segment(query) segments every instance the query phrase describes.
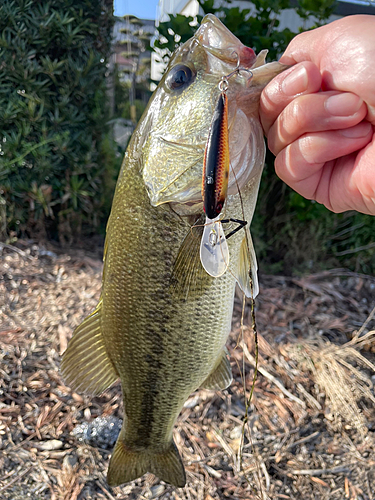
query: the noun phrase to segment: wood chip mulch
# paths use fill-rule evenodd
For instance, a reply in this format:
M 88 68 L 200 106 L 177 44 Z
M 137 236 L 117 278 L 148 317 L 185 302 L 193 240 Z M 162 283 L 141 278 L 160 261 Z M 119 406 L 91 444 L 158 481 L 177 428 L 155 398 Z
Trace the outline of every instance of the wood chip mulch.
M 121 387 L 118 383 L 98 398 L 89 398 L 73 393 L 64 385 L 59 372 L 61 356 L 74 329 L 96 306 L 100 292 L 102 266 L 98 251 L 71 250 L 67 252 L 21 240 L 16 247 L 0 243 L 0 499 L 16 500 L 151 499 L 199 500 L 238 499 L 326 499 L 375 500 L 375 278 L 337 269 L 302 277 L 260 276 L 261 292 L 255 303 L 259 351 L 259 366 L 245 426 L 246 402 L 253 385 L 255 355 L 250 304 L 246 303 L 241 330 L 242 297 L 236 297 L 232 331 L 229 342 L 234 381 L 229 389 L 222 392 L 198 390 L 187 401 L 176 426 L 175 439 L 186 466 L 188 482 L 184 489 L 176 489 L 163 483 L 150 474 L 121 487 L 111 489 L 106 482 L 106 472 L 111 450 L 82 443 L 72 432 L 78 425 L 100 417 L 123 418 Z

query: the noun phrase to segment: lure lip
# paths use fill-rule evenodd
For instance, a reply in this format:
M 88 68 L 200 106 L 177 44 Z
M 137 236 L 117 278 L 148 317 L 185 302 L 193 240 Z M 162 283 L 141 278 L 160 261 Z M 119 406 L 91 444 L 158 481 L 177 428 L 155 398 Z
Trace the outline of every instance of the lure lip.
M 227 270 L 229 263 L 229 250 L 225 234 L 219 217 L 212 219 L 206 216 L 206 220 L 202 236 L 200 247 L 200 261 L 207 274 L 215 278 L 222 276 Z M 214 236 L 214 240 L 212 242 L 212 236 Z

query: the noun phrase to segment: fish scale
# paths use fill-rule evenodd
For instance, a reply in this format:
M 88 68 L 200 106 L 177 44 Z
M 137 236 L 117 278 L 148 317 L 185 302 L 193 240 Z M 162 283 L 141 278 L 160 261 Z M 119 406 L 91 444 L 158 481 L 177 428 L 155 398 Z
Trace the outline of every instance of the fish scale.
M 264 65 L 264 52 L 256 58 L 253 50 L 246 48 L 214 15 L 207 15 L 194 37 L 180 47 L 172 57 L 164 76 L 153 95 L 129 143 L 117 184 L 106 236 L 102 292 L 98 307 L 77 328 L 63 356 L 61 368 L 66 384 L 84 393 L 98 396 L 120 377 L 124 404 L 124 422 L 110 461 L 107 480 L 110 485 L 119 485 L 151 472 L 166 482 L 182 488 L 186 481 L 184 467 L 172 437 L 174 424 L 187 398 L 197 388 L 224 389 L 230 384 L 232 377 L 225 344 L 230 331 L 236 281 L 247 295 L 251 295 L 249 269 L 257 292 L 256 261 L 248 227 L 228 239 L 230 258 L 229 268 L 221 277 L 213 278 L 206 273 L 200 262 L 199 251 L 204 219 L 201 189 L 204 148 L 202 137 L 207 140 L 211 119 L 219 93 L 218 84 L 223 76 L 233 71 L 239 59 L 255 66 L 250 83 L 240 72 L 231 80 L 227 91 L 229 112 L 229 151 L 234 144 L 236 155 L 231 161 L 227 199 L 223 212 L 226 218 L 245 219 L 250 223 L 255 206 L 265 152 L 263 135 L 258 116 L 259 94 L 266 83 L 285 67 L 276 64 Z M 238 129 L 249 136 L 238 142 Z M 239 57 L 233 56 L 235 47 Z

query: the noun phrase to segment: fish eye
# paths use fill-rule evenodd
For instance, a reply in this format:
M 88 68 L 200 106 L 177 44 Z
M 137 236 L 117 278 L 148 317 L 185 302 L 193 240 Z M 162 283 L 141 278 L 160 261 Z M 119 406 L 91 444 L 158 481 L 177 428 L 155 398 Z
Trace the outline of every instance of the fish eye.
M 166 79 L 166 84 L 170 90 L 180 90 L 187 87 L 195 78 L 195 74 L 191 68 L 186 65 L 180 64 L 175 66 L 170 70 L 168 75 Z

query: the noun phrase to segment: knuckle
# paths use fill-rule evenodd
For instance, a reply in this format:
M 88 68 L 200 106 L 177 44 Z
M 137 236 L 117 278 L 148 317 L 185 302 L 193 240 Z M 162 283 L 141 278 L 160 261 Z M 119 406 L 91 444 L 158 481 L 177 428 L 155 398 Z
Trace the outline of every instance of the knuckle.
M 306 115 L 303 98 L 296 98 L 289 104 L 285 110 L 283 121 L 283 133 L 286 139 L 291 137 L 296 138 L 302 134 L 306 129 Z
M 289 104 L 279 116 L 269 131 L 268 138 L 269 149 L 276 155 L 280 150 L 298 139 L 306 130 L 306 118 L 301 110 L 300 104 L 295 100 Z

